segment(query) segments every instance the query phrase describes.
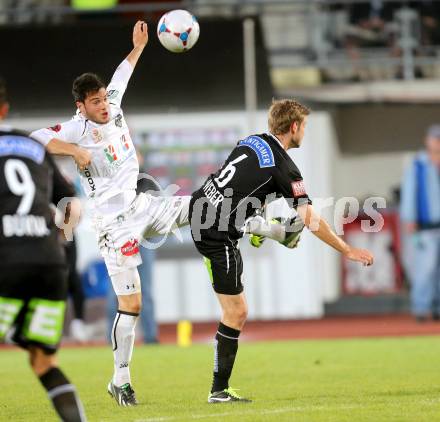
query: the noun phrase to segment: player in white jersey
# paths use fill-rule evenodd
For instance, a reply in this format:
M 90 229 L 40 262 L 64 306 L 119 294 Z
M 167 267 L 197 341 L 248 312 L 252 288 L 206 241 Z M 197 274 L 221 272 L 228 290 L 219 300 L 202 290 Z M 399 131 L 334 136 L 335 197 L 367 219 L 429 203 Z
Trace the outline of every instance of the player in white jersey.
M 71 156 L 75 161 L 81 174 L 82 184 L 91 206 L 100 249 L 105 261 L 115 291 L 118 297 L 118 309 L 112 332 L 114 359 L 114 375 L 108 386 L 109 393 L 115 398 L 119 405 L 128 406 L 138 404 L 131 384 L 129 367 L 134 343 L 135 327 L 141 304 L 140 280 L 136 267 L 140 264 L 139 243 L 142 238 L 169 232 L 174 225 L 188 224 L 188 197 L 177 197 L 161 198 L 143 194 L 137 196 L 135 191 L 139 173 L 139 167 L 135 151 L 121 107 L 121 101 L 134 68 L 148 40 L 148 31 L 146 23 L 140 21 L 135 24 L 133 32 L 133 49 L 117 69 L 108 87 L 96 75 L 88 73 L 79 76 L 74 82 L 72 91 L 78 110 L 73 119 L 49 128 L 35 131 L 32 135 L 45 144 L 50 153 Z
M 120 405 L 129 406 L 137 404 L 131 381 L 129 368 L 134 342 L 136 321 L 141 307 L 141 295 L 140 282 L 137 266 L 141 264 L 139 245 L 142 240 L 171 232 L 173 228 L 188 224 L 189 196 L 157 197 L 146 194 L 136 195 L 139 167 L 135 151 L 121 106 L 121 101 L 134 68 L 148 40 L 147 24 L 138 20 L 133 29 L 133 49 L 117 69 L 107 87 L 96 74 L 86 73 L 74 80 L 72 91 L 78 111 L 70 121 L 33 132 L 32 136 L 44 143 L 51 154 L 71 156 L 75 161 L 81 176 L 81 181 L 91 206 L 100 249 L 118 299 L 118 309 L 112 331 L 112 339 L 114 355 L 114 375 L 108 386 L 108 391 Z M 258 221 L 253 226 L 253 232 L 274 238 L 274 225 L 270 225 L 269 232 L 260 227 Z

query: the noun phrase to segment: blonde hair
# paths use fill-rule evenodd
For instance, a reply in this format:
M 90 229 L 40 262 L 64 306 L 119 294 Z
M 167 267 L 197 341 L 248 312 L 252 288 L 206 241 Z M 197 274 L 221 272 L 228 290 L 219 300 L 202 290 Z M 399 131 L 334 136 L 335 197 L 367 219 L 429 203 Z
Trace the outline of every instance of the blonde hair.
M 283 134 L 288 132 L 291 124 L 295 121 L 301 124 L 305 116 L 310 115 L 310 109 L 295 100 L 283 99 L 281 100 L 273 100 L 268 115 L 268 123 L 269 131 L 274 134 Z

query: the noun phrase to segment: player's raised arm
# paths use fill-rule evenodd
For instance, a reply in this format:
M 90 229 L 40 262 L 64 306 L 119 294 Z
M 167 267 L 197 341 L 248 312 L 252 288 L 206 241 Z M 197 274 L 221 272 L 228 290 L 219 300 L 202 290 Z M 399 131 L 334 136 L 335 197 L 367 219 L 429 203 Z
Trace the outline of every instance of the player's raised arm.
M 146 23 L 142 21 L 138 21 L 133 28 L 133 49 L 117 68 L 107 88 L 107 94 L 110 104 L 120 107 L 122 100 L 124 94 L 134 69 L 141 55 L 144 48 L 148 42 L 148 28 Z
M 354 248 L 349 245 L 341 238 L 333 232 L 330 226 L 321 216 L 317 214 L 312 205 L 308 204 L 298 205 L 297 210 L 298 214 L 305 224 L 312 232 L 316 236 L 321 240 L 341 253 L 348 259 L 362 263 L 365 265 L 373 265 L 373 255 L 367 250 Z
M 137 21 L 133 29 L 133 50 L 127 55 L 126 59 L 131 65 L 134 69 L 142 52 L 144 48 L 148 42 L 148 28 L 147 24 L 143 21 Z

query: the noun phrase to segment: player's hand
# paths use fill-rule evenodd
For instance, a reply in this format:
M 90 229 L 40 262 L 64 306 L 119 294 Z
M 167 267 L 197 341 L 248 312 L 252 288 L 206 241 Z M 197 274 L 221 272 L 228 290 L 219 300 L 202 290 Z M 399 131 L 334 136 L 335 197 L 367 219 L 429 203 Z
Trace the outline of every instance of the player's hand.
M 372 254 L 367 250 L 366 249 L 350 248 L 344 255 L 347 259 L 358 262 L 360 262 L 365 266 L 369 266 L 373 264 L 374 259 Z
M 75 162 L 77 165 L 80 171 L 82 171 L 90 164 L 92 160 L 92 156 L 90 152 L 84 148 L 78 147 L 73 157 Z
M 134 27 L 133 32 L 133 44 L 135 48 L 139 47 L 144 48 L 148 42 L 148 28 L 147 24 L 143 21 L 137 21 L 137 22 Z

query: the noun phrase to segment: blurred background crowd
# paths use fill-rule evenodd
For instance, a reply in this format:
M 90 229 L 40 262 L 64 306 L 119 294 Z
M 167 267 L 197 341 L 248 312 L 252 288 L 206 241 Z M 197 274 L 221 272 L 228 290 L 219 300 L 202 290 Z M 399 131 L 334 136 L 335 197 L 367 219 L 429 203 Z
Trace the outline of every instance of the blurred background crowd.
M 302 171 L 311 197 L 334 199 L 322 212 L 334 226 L 342 224 L 349 243 L 371 249 L 376 256 L 376 265 L 367 269 L 352 266 L 308 234 L 299 249 L 291 252 L 275 244 L 264 244 L 264 251 L 243 247 L 245 258 L 244 278 L 249 299 L 250 319 L 263 320 L 318 318 L 333 315 L 411 313 L 417 321 L 440 320 L 440 0 L 409 1 L 195 0 L 189 1 L 84 0 L 4 0 L 0 3 L 1 75 L 7 80 L 11 105 L 10 125 L 29 130 L 50 126 L 68 119 L 75 111 L 69 88 L 75 75 L 91 70 L 108 80 L 129 49 L 129 35 L 132 22 L 140 17 L 149 23 L 150 43 L 125 95 L 124 108 L 144 169 L 157 183 L 139 189 L 165 189 L 172 184 L 179 185 L 179 194 L 190 194 L 221 164 L 236 141 L 248 133 L 266 131 L 266 111 L 272 98 L 295 97 L 313 108 L 303 148 L 291 155 Z M 159 339 L 157 323 L 174 323 L 183 319 L 199 322 L 215 320 L 218 311 L 207 275 L 186 230 L 182 241 L 170 238 L 157 250 L 143 249 L 142 286 L 145 299 L 142 326 L 144 342 L 154 343 Z M 115 311 L 113 293 L 86 214 L 76 231 L 76 244 L 69 244 L 73 303 L 67 335 L 78 341 L 104 339 Z M 186 8 L 196 15 L 201 25 L 200 39 L 194 49 L 184 55 L 170 54 L 158 44 L 154 29 L 162 13 L 173 8 Z M 362 210 L 370 197 L 385 198 L 387 206 L 378 210 L 384 218 L 384 228 L 373 234 L 361 230 Z M 346 211 L 352 198 L 357 199 L 361 212 L 358 218 L 350 218 Z M 79 187 L 72 163 L 60 163 L 68 178 Z

